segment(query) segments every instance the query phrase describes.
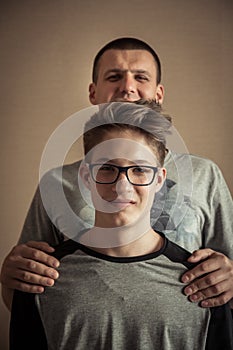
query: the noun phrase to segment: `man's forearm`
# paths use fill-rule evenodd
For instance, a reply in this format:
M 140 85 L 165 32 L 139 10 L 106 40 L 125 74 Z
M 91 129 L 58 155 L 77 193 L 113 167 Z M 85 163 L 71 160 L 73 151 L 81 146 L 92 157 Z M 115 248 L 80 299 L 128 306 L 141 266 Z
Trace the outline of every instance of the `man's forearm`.
M 1 288 L 2 296 L 2 300 L 3 298 L 4 303 L 9 311 L 11 311 L 11 309 L 13 297 L 14 290 L 6 287 L 7 286 L 2 285 Z

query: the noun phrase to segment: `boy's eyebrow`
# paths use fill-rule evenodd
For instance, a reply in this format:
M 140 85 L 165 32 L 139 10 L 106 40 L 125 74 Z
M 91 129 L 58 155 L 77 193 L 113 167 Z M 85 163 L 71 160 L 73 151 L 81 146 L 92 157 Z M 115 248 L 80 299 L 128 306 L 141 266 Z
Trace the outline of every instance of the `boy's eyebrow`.
M 146 161 L 141 159 L 131 160 L 128 159 L 129 162 L 131 162 L 136 165 L 153 165 L 150 161 Z M 102 164 L 102 163 L 104 164 L 108 162 L 112 162 L 117 159 L 116 158 L 112 160 L 113 159 L 105 158 L 99 158 L 95 160 L 94 159 L 94 163 L 98 163 Z
M 109 161 L 109 158 L 96 158 L 98 159 L 94 159 L 94 163 L 102 163 L 100 164 L 105 163 Z
M 139 159 L 140 160 L 133 160 L 133 162 L 137 165 L 152 165 L 150 161 L 147 161 Z

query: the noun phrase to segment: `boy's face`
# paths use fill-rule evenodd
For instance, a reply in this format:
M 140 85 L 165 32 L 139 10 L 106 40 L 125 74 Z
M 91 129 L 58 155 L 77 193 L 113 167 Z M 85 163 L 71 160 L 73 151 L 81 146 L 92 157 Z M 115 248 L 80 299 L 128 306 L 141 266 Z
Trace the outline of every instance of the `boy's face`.
M 90 84 L 89 91 L 89 99 L 92 104 L 98 104 L 116 101 L 127 101 L 132 102 L 141 99 L 154 99 L 162 104 L 164 93 L 163 85 L 156 83 L 157 71 L 155 62 L 153 56 L 148 51 L 142 50 L 118 50 L 112 49 L 104 52 L 98 64 L 98 76 L 97 83 Z
M 162 187 L 166 173 L 164 168 L 160 169 L 155 175 L 154 181 L 149 186 L 140 186 L 132 185 L 128 180 L 125 172 L 120 173 L 116 182 L 112 184 L 99 184 L 94 181 L 88 169 L 83 170 L 82 178 L 91 192 L 92 201 L 96 211 L 96 220 L 95 225 L 101 227 L 121 227 L 138 221 L 142 216 L 150 218 L 150 211 L 154 198 L 155 193 Z M 91 154 L 91 164 L 109 164 L 123 167 L 135 165 L 141 166 L 150 166 L 157 167 L 158 163 L 157 158 L 143 136 L 133 131 L 111 131 L 102 140 L 99 144 L 92 149 Z

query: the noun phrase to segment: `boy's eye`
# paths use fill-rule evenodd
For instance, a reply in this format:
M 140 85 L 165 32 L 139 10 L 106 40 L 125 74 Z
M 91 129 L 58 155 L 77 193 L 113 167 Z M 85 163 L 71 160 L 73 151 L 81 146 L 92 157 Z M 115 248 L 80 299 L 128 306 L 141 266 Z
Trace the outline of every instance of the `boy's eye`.
M 141 166 L 137 166 L 137 167 L 132 168 L 133 173 L 136 175 L 142 175 L 144 174 L 149 175 L 154 172 L 153 171 L 150 167 Z
M 146 169 L 148 168 L 137 166 L 139 167 L 134 167 L 133 170 L 135 172 L 142 173 L 149 172 L 147 171 L 151 169 Z
M 99 171 L 115 171 L 115 167 L 111 165 L 102 165 L 99 169 Z

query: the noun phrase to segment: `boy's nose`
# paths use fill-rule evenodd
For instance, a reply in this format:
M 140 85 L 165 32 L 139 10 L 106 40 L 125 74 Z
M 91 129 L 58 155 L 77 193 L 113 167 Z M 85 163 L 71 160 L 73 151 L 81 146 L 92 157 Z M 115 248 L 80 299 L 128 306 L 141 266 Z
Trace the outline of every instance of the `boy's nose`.
M 121 172 L 123 173 L 120 173 L 119 177 L 115 185 L 115 190 L 118 194 L 126 192 L 130 192 L 131 191 L 133 186 L 128 180 L 126 174 L 126 173 Z

